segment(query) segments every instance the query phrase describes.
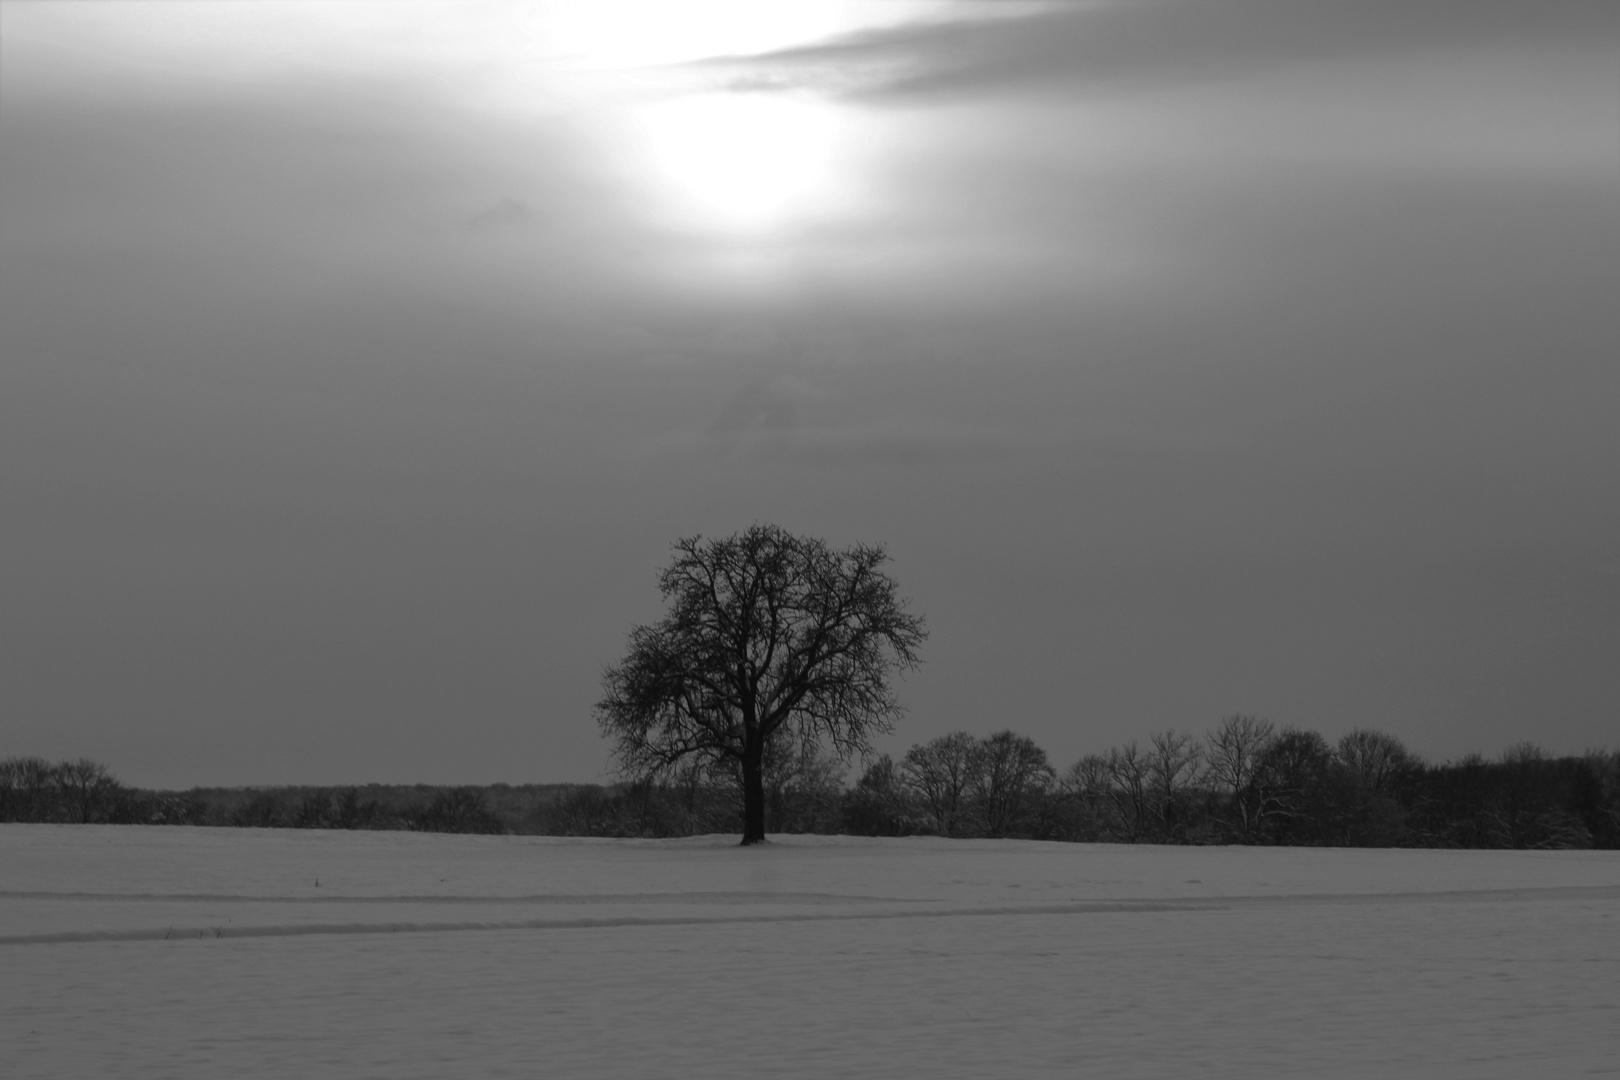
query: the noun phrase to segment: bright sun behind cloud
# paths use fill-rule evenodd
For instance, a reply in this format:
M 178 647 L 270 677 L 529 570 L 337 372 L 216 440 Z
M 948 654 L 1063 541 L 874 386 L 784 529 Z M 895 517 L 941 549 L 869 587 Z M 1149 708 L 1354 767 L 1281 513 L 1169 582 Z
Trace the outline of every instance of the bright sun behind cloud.
M 630 133 L 639 142 L 637 162 L 648 170 L 641 178 L 656 206 L 654 216 L 677 226 L 742 233 L 767 232 L 832 208 L 840 196 L 842 185 L 836 164 L 840 119 L 832 104 L 796 95 L 747 93 L 702 93 L 653 104 L 639 109 Z
M 619 159 L 634 202 L 649 221 L 687 233 L 716 234 L 734 239 L 779 237 L 799 225 L 833 211 L 848 197 L 850 158 L 847 137 L 852 111 L 807 92 L 742 90 L 714 84 L 715 75 L 701 61 L 748 56 L 793 47 L 918 14 L 920 5 L 868 6 L 837 0 L 775 0 L 771 3 L 712 0 L 675 5 L 621 1 L 617 4 L 553 8 L 545 31 L 551 48 L 568 55 L 606 86 L 618 81 L 625 93 L 617 99 L 614 156 Z

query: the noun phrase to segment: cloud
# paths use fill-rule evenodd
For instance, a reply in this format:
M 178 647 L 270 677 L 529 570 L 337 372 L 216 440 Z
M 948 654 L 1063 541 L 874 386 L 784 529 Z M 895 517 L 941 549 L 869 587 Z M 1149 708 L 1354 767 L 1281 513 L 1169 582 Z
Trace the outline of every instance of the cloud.
M 1487 48 L 1494 44 L 1575 43 L 1613 37 L 1618 23 L 1609 6 L 1577 0 L 1531 5 L 1485 0 L 1439 0 L 1418 4 L 1389 0 L 1332 4 L 1304 4 L 1291 0 L 1101 0 L 1047 5 L 993 19 L 949 19 L 856 33 L 833 41 L 751 57 L 699 62 L 699 67 L 730 72 L 735 85 L 774 89 L 797 86 L 885 101 L 978 98 L 985 94 L 1050 86 L 1132 87 L 1181 86 L 1251 77 L 1267 69 L 1396 53 Z

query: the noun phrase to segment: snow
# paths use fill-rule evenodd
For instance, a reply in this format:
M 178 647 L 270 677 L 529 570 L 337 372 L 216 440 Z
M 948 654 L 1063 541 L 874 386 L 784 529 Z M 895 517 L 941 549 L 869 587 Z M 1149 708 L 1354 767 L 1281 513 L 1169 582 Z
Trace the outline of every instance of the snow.
M 1620 852 L 1510 852 L 1138 847 L 994 841 L 788 837 L 745 850 L 727 836 L 665 842 L 351 832 L 4 825 L 0 827 L 0 1037 L 7 1077 L 859 1076 L 1560 1077 L 1620 1074 Z

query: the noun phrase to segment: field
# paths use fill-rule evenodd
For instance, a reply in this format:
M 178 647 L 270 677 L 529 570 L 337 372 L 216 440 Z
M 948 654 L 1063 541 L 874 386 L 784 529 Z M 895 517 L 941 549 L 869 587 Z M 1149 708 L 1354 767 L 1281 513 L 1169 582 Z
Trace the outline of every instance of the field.
M 1014 1077 L 1569 1077 L 1617 1074 L 1620 1042 L 1620 853 L 1128 847 L 993 841 L 787 837 L 747 850 L 725 836 L 667 842 L 352 832 L 0 825 L 0 1039 L 7 1077 Z

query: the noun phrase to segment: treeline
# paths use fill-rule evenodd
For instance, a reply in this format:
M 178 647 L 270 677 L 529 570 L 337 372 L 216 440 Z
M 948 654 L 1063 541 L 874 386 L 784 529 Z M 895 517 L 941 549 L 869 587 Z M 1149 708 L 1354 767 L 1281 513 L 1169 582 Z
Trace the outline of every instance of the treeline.
M 1428 765 L 1386 733 L 1357 729 L 1332 745 L 1318 733 L 1237 715 L 1200 737 L 1170 730 L 1080 759 L 1058 774 L 1034 742 L 1006 731 L 982 740 L 960 732 L 914 747 L 898 762 L 878 760 L 855 786 L 872 821 L 950 836 L 1010 836 L 1090 842 L 1509 848 L 1620 848 L 1620 754 L 1598 750 L 1578 757 L 1550 758 L 1531 744 L 1519 744 L 1491 762 L 1476 755 L 1445 764 Z
M 287 828 L 359 829 L 470 833 L 544 832 L 551 821 L 546 810 L 565 798 L 576 785 L 471 786 L 375 785 L 341 787 L 197 788 L 182 792 L 150 791 L 125 786 L 103 765 L 87 759 L 55 763 L 31 757 L 0 760 L 0 822 L 175 825 Z
M 779 748 L 765 762 L 768 831 L 1032 839 L 1085 842 L 1393 847 L 1548 848 L 1620 848 L 1620 752 L 1592 751 L 1577 757 L 1552 758 L 1525 742 L 1488 761 L 1477 755 L 1444 764 L 1428 765 L 1390 734 L 1357 729 L 1333 744 L 1314 732 L 1240 715 L 1228 718 L 1201 737 L 1169 730 L 1082 758 L 1060 773 L 1033 739 L 1006 730 L 983 738 L 959 731 L 913 747 L 900 759 L 880 755 L 846 788 L 839 771 L 811 747 Z M 735 778 L 723 771 L 693 769 L 664 781 L 576 791 L 567 800 L 573 830 L 589 836 L 669 836 L 740 829 Z
M 769 749 L 765 767 L 767 828 L 770 832 L 1025 838 L 1084 842 L 1506 848 L 1620 848 L 1620 753 L 1606 750 L 1553 759 L 1526 742 L 1489 761 L 1476 755 L 1443 764 L 1426 764 L 1389 734 L 1359 729 L 1331 744 L 1318 733 L 1238 715 L 1199 736 L 1169 730 L 1082 758 L 1060 773 L 1031 739 L 1006 730 L 981 738 L 961 731 L 914 746 L 900 758 L 878 756 L 848 785 L 843 765 L 811 744 L 784 740 Z M 740 776 L 726 767 L 691 763 L 655 778 L 610 785 L 370 786 L 341 788 L 199 789 L 177 793 L 126 788 L 94 761 L 0 760 L 0 821 L 221 825 L 244 827 L 334 828 L 617 837 L 668 837 L 741 831 Z

